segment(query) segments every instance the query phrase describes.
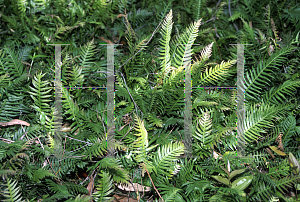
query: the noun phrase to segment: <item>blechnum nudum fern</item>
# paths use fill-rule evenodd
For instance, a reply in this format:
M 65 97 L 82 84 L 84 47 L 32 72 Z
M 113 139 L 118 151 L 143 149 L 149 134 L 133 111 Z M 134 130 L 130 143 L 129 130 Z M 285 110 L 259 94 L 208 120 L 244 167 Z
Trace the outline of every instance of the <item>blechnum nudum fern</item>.
M 245 152 L 247 156 L 243 159 L 234 158 L 236 147 L 236 104 L 236 92 L 232 90 L 216 90 L 208 93 L 200 88 L 193 88 L 192 93 L 193 132 L 192 155 L 197 158 L 180 158 L 184 153 L 184 71 L 184 65 L 187 59 L 197 52 L 192 45 L 197 41 L 202 20 L 198 19 L 202 1 L 196 1 L 198 11 L 192 16 L 197 18 L 182 33 L 172 34 L 173 24 L 173 10 L 170 10 L 162 22 L 158 51 L 150 52 L 145 45 L 151 35 L 144 34 L 140 35 L 123 15 L 127 30 L 125 34 L 129 50 L 129 55 L 120 54 L 116 61 L 116 70 L 115 121 L 115 158 L 107 157 L 106 136 L 107 115 L 106 111 L 107 93 L 104 89 L 62 89 L 63 121 L 65 125 L 62 129 L 63 159 L 53 158 L 53 119 L 54 115 L 52 82 L 45 80 L 45 72 L 38 72 L 34 75 L 28 88 L 29 96 L 20 93 L 20 88 L 13 94 L 1 96 L 1 122 L 4 116 L 17 118 L 16 111 L 12 108 L 19 98 L 28 101 L 33 109 L 27 113 L 35 113 L 31 120 L 25 116 L 21 117 L 32 123 L 29 127 L 14 126 L 15 133 L 3 128 L 3 136 L 9 143 L 1 142 L 0 147 L 1 175 L 15 177 L 22 188 L 23 197 L 36 193 L 37 198 L 51 201 L 56 200 L 88 200 L 93 197 L 95 201 L 109 201 L 117 190 L 116 185 L 120 183 L 130 186 L 137 183 L 150 187 L 156 201 L 162 196 L 164 201 L 249 201 L 265 201 L 275 196 L 285 199 L 284 189 L 298 183 L 299 177 L 298 160 L 300 156 L 295 139 L 299 138 L 300 130 L 295 117 L 291 112 L 297 104 L 298 98 L 293 99 L 300 85 L 299 78 L 280 80 L 276 77 L 282 66 L 288 63 L 290 58 L 299 56 L 295 46 L 289 43 L 278 45 L 279 38 L 275 35 L 272 39 L 264 37 L 263 29 L 256 32 L 243 20 L 244 28 L 240 33 L 243 41 L 256 41 L 254 48 L 245 48 L 246 60 L 250 60 L 245 72 L 245 81 L 246 112 L 244 132 L 246 141 Z M 92 40 L 81 47 L 71 46 L 65 49 L 66 53 L 62 66 L 67 67 L 63 72 L 64 86 L 99 84 L 105 70 L 105 62 L 96 62 L 104 53 L 102 47 L 99 55 L 95 54 L 97 47 Z M 217 41 L 210 41 L 192 62 L 192 86 L 223 86 L 225 82 L 233 86 L 236 70 L 232 67 L 236 62 L 236 58 L 218 63 L 211 61 L 212 50 Z M 12 79 L 20 77 L 26 72 L 21 61 L 29 50 L 23 49 L 17 54 L 10 48 L 6 47 L 1 53 L 0 61 L 1 73 L 11 68 L 10 77 L 0 76 L 1 95 L 4 87 L 12 85 Z M 7 180 L 3 198 L 13 200 L 20 199 L 15 181 Z M 68 30 L 66 28 L 47 31 L 38 29 L 47 40 L 54 31 L 54 37 L 58 37 L 61 32 Z M 102 10 L 108 7 L 112 10 L 116 8 L 116 4 L 99 2 L 89 6 Z M 75 175 L 83 168 L 88 174 L 87 179 Z M 122 121 L 125 116 L 133 116 L 133 121 L 127 124 Z M 79 9 L 81 17 L 85 15 L 80 5 L 73 2 L 73 6 Z M 135 192 L 135 196 L 143 200 L 147 200 L 141 193 Z M 119 70 L 120 64 L 135 56 Z M 24 15 L 24 7 L 21 3 L 18 10 Z M 53 71 L 53 65 L 41 63 Z M 88 194 L 92 196 L 84 199 L 80 196 Z M 219 18 L 222 9 L 217 8 Z M 98 25 L 104 27 L 103 20 Z M 144 50 L 134 56 L 139 49 Z M 262 176 L 261 170 L 268 173 Z M 24 141 L 19 139 L 25 134 Z M 195 5 L 194 1 L 187 6 Z M 65 0 L 61 5 L 67 5 Z M 266 85 L 271 90 L 265 90 Z M 268 47 L 264 43 L 266 39 Z

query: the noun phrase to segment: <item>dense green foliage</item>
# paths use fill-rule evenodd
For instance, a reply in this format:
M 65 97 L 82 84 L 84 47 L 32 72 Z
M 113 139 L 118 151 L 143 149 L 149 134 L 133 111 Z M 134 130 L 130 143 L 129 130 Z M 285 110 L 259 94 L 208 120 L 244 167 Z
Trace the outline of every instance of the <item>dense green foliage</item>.
M 133 0 L 100 1 L 89 0 L 0 0 L 0 149 L 1 201 L 112 201 L 115 194 L 120 194 L 120 185 L 132 186 L 138 184 L 151 188 L 149 192 L 138 192 L 136 187 L 127 195 L 144 202 L 149 198 L 154 201 L 297 201 L 297 195 L 300 191 L 300 63 L 299 59 L 300 27 L 300 8 L 296 1 L 283 0 L 257 1 L 171 0 L 165 1 L 155 0 L 138 2 Z M 106 157 L 107 113 L 107 94 L 105 88 L 62 88 L 63 125 L 62 138 L 63 159 L 57 159 L 54 150 L 54 76 L 55 71 L 54 48 L 46 43 L 71 43 L 62 47 L 62 86 L 106 86 L 107 47 L 100 44 L 109 41 L 120 45 L 115 46 L 114 60 L 115 70 L 115 157 Z M 183 157 L 185 146 L 183 142 L 185 102 L 185 73 L 184 63 L 188 57 L 192 57 L 192 86 L 236 86 L 236 71 L 237 50 L 236 43 L 249 44 L 244 46 L 245 62 L 245 157 L 236 158 L 236 111 L 237 91 L 233 89 L 217 89 L 208 91 L 198 88 L 192 88 L 193 158 Z M 31 125 L 11 124 L 13 119 L 25 121 Z M 84 171 L 88 176 L 77 175 Z M 190 46 L 193 52 L 186 51 Z

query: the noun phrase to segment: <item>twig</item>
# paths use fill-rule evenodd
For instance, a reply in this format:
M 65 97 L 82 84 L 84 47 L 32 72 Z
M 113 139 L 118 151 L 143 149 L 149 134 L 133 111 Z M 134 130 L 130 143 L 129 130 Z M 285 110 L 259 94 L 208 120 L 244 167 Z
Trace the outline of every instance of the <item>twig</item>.
M 163 202 L 164 202 L 164 201 L 161 196 L 157 189 L 156 188 L 149 173 L 144 163 L 141 164 L 145 167 L 145 168 L 148 175 L 152 183 L 154 188 Z
M 110 27 L 107 27 L 106 25 L 104 26 L 108 29 L 112 36 L 114 41 L 117 42 L 118 40 L 117 39 L 109 28 Z
M 143 187 L 142 178 L 142 172 L 140 172 L 141 184 Z M 145 193 L 144 188 L 143 189 L 143 195 L 140 197 L 143 198 Z
M 181 135 L 178 130 L 179 129 L 175 130 L 180 134 L 181 138 L 182 143 L 183 141 L 182 136 Z
M 50 162 L 48 157 L 46 157 L 50 167 L 51 167 L 52 170 L 54 174 L 58 177 L 56 173 L 55 172 Z M 39 138 L 37 138 L 39 142 L 40 143 L 43 150 L 44 150 L 44 148 L 42 143 Z M 58 180 L 61 184 L 62 186 L 62 183 L 59 178 L 58 179 Z
M 79 148 L 72 151 L 66 152 L 67 153 L 71 153 L 81 149 L 82 148 L 88 146 L 88 144 L 85 145 Z
M 221 53 L 218 45 L 215 39 L 214 40 L 215 42 L 219 51 L 220 57 L 222 61 Z M 220 38 L 220 37 L 219 36 L 219 38 Z
M 24 133 L 25 133 L 21 138 L 21 140 L 23 136 L 26 135 L 27 140 L 29 140 L 28 135 L 27 137 L 27 133 L 24 129 L 22 125 L 21 126 L 22 128 Z
M 0 32 L 0 34 L 2 34 L 8 32 L 10 30 L 5 30 L 7 31 Z
M 135 30 L 135 32 L 147 25 L 149 24 L 146 24 L 142 26 Z
M 205 22 L 201 23 L 201 25 L 203 25 L 208 22 L 214 20 L 215 20 L 216 17 L 214 17 L 210 19 Z
M 135 122 L 134 124 L 126 134 L 122 137 L 120 141 L 122 141 L 123 138 L 126 137 L 126 136 L 131 130 L 135 125 Z
M 129 94 L 134 103 L 136 111 L 136 115 L 138 115 L 137 108 L 141 111 L 143 117 L 143 113 L 142 112 L 135 102 L 131 94 L 130 93 L 126 83 L 126 81 L 122 73 L 123 72 L 120 72 L 122 77 L 124 81 L 124 83 Z
M 132 179 L 130 183 L 134 189 L 135 192 L 137 193 L 135 189 L 135 188 L 132 183 L 134 178 L 134 174 L 136 173 L 137 169 L 136 169 L 133 175 Z M 129 189 L 128 198 L 127 202 L 129 202 L 129 199 L 130 191 Z
M 215 33 L 218 38 L 220 38 L 220 37 L 217 32 L 217 30 L 215 24 L 215 20 L 216 16 L 215 15 L 214 22 Z M 216 6 L 216 10 L 217 10 L 219 5 L 222 0 L 219 0 Z M 212 16 L 213 18 L 213 13 Z
M 151 197 L 147 199 L 147 202 L 154 196 L 152 195 Z
M 64 155 L 66 142 L 66 136 L 65 138 L 64 147 L 62 157 Z M 60 162 L 59 160 L 59 164 L 60 166 Z
M 228 5 L 230 17 L 232 16 L 231 11 L 230 0 L 229 0 Z M 234 21 L 233 24 L 237 31 L 239 31 Z
M 176 124 L 174 126 L 169 133 L 165 138 L 166 139 L 173 130 L 175 128 Z M 176 121 L 176 123 L 177 123 L 177 122 Z
M 93 145 L 95 144 L 91 143 L 80 140 L 70 137 L 66 135 L 65 137 L 69 137 L 67 138 L 71 139 L 82 142 L 88 144 L 92 144 Z
M 15 141 L 2 138 L 0 138 L 0 139 L 4 141 L 8 141 L 9 143 L 8 144 L 13 143 L 11 142 L 15 142 Z
M 85 180 L 79 184 L 81 185 L 88 179 L 91 177 L 89 176 L 87 176 Z M 91 175 L 93 175 L 96 169 L 100 167 L 98 166 L 99 167 L 95 168 Z M 96 174 L 97 174 L 97 173 L 96 172 Z M 96 176 L 96 175 L 95 174 L 95 176 Z

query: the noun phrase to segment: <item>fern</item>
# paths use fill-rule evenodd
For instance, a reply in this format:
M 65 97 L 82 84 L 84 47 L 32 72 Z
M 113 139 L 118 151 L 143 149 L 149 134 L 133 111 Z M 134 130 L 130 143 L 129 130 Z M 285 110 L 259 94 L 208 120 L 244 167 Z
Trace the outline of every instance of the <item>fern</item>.
M 259 63 L 256 70 L 246 72 L 246 76 L 247 80 L 245 82 L 245 87 L 246 85 L 245 91 L 245 95 L 247 99 L 247 96 L 255 100 L 254 96 L 259 96 L 261 87 L 267 85 L 267 82 L 271 80 L 268 78 L 273 77 L 266 72 L 270 72 L 278 67 L 275 66 L 282 64 L 288 59 L 285 56 L 289 54 L 294 50 L 290 47 L 286 47 L 277 52 L 272 54 L 271 57 L 266 60 Z
M 184 153 L 184 147 L 183 143 L 169 143 L 169 144 L 159 147 L 157 152 L 154 157 L 153 162 L 154 170 L 156 177 L 157 175 L 156 182 L 158 183 L 162 182 L 163 175 L 164 176 L 171 177 L 171 175 L 170 174 L 166 172 L 169 166 L 174 164 L 174 162 L 176 159 L 176 157 L 178 157 L 182 154 Z
M 17 187 L 17 181 L 9 179 L 7 179 L 7 183 L 5 184 L 6 188 L 4 190 L 1 195 L 5 198 L 3 199 L 2 197 L 2 201 L 6 201 L 15 202 L 23 200 L 20 191 L 20 187 Z
M 112 185 L 113 187 L 113 182 L 109 174 L 105 172 L 101 172 L 100 177 L 101 175 L 101 179 L 98 180 L 97 189 L 98 190 L 94 193 L 93 194 L 95 201 L 110 201 L 111 197 L 108 196 L 113 192 Z
M 51 114 L 50 113 L 50 107 L 48 103 L 53 100 L 49 100 L 48 98 L 53 96 L 49 93 L 53 90 L 51 89 L 53 88 L 49 87 L 49 82 L 47 81 L 42 81 L 42 80 L 45 75 L 41 71 L 38 75 L 37 73 L 36 75 L 32 81 L 34 88 L 29 86 L 29 88 L 32 90 L 29 92 L 31 97 L 34 101 L 34 105 L 31 106 L 38 112 L 38 115 L 40 115 L 40 123 L 44 124 L 46 120 L 47 115 Z

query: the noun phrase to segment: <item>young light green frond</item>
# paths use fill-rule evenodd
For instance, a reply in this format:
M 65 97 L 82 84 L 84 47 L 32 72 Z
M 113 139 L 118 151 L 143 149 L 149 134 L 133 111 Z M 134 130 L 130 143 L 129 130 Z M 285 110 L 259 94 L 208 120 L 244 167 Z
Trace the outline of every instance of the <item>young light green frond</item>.
M 278 202 L 279 200 L 279 198 L 275 196 L 272 196 L 269 201 L 270 202 Z
M 183 34 L 178 37 L 176 42 L 178 43 L 175 50 L 174 54 L 175 54 L 173 58 L 171 59 L 173 66 L 177 68 L 190 62 L 191 62 L 192 50 L 192 46 L 195 40 L 198 35 L 199 28 L 201 24 L 201 20 L 203 19 L 198 19 L 200 20 L 196 21 L 190 25 L 190 28 L 186 28 L 186 30 Z
M 216 65 L 214 68 L 212 67 L 208 69 L 208 67 L 205 72 L 206 73 L 201 73 L 198 86 L 213 85 L 214 85 L 219 81 L 224 81 L 230 74 L 228 73 L 231 66 L 236 63 L 236 60 L 230 60 L 227 62 L 222 61 L 221 64 Z
M 26 12 L 26 8 L 28 3 L 27 0 L 17 0 L 16 4 L 11 4 L 14 5 L 13 8 L 14 9 L 16 13 L 21 13 L 21 16 L 24 17 L 25 17 L 26 13 L 24 12 Z M 17 9 L 16 7 L 17 5 Z
M 84 74 L 82 74 L 83 67 L 79 67 L 78 65 L 72 67 L 72 68 L 73 69 L 68 71 L 69 81 L 70 86 L 82 86 L 84 81 Z
M 133 51 L 136 52 L 140 50 L 141 49 L 145 49 L 147 47 L 146 44 L 149 39 L 148 40 L 149 36 L 145 37 L 147 38 L 142 39 L 138 42 L 136 46 L 133 47 Z
M 79 108 L 77 104 L 75 103 L 74 103 L 73 99 L 72 99 L 70 94 L 67 89 L 62 89 L 63 101 L 62 99 L 63 104 L 63 108 L 64 106 L 67 110 L 68 109 L 65 113 L 66 114 L 70 114 L 71 116 L 67 119 L 72 119 L 72 120 L 76 119 L 76 117 L 79 112 Z
M 177 83 L 182 76 L 183 74 L 184 76 L 184 66 L 179 66 L 181 67 L 176 68 L 178 69 L 174 68 L 171 70 L 171 74 L 169 78 L 168 75 L 165 75 L 164 80 L 164 84 L 166 84 L 168 88 L 168 85 L 173 85 Z
M 141 148 L 145 148 L 148 147 L 148 135 L 147 130 L 146 130 L 144 125 L 144 121 L 141 121 L 139 117 L 136 114 L 135 116 L 137 117 L 135 117 L 137 124 L 137 126 L 135 128 L 136 131 L 141 132 L 137 134 L 134 135 L 138 136 L 138 138 L 133 144 L 133 148 L 137 149 Z
M 157 145 L 152 146 L 148 148 L 148 133 L 144 125 L 144 121 L 141 121 L 139 117 L 137 115 L 136 118 L 137 125 L 135 128 L 136 131 L 141 132 L 137 134 L 134 134 L 139 137 L 132 143 L 132 149 L 134 150 L 131 152 L 137 154 L 136 159 L 137 162 L 144 162 L 146 161 L 148 152 L 157 146 Z
M 192 69 L 195 74 L 200 69 L 201 71 L 202 67 L 204 67 L 205 62 L 211 57 L 212 47 L 214 42 L 212 42 L 212 43 L 206 46 L 201 52 L 201 55 L 198 60 L 197 56 L 195 59 L 197 60 L 193 60 Z
M 166 17 L 162 24 L 162 29 L 160 32 L 162 36 L 162 38 L 160 41 L 160 57 L 158 58 L 162 59 L 161 66 L 161 72 L 163 72 L 163 73 L 169 68 L 171 64 L 170 59 L 170 48 L 169 43 L 171 38 L 172 26 L 173 25 L 172 18 L 172 11 L 171 9 L 169 13 Z

